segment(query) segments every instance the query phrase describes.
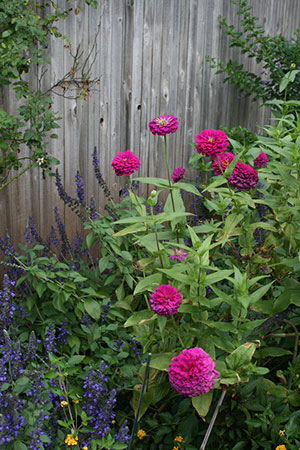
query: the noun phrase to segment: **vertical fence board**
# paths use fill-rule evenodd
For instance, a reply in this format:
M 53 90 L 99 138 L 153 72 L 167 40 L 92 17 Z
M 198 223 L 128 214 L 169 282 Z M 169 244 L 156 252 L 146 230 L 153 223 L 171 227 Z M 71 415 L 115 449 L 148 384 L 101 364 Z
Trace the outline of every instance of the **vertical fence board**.
M 201 130 L 226 125 L 230 127 L 240 125 L 256 131 L 269 120 L 269 110 L 258 108 L 258 104 L 242 96 L 231 86 L 222 83 L 224 77 L 216 74 L 204 60 L 207 55 L 223 60 L 236 59 L 259 74 L 262 70 L 253 59 L 249 59 L 228 46 L 228 38 L 218 23 L 218 15 L 226 17 L 229 24 L 239 25 L 241 17 L 236 14 L 236 8 L 230 0 L 99 0 L 100 6 L 95 10 L 82 3 L 82 11 L 77 15 L 71 13 L 64 22 L 57 23 L 61 31 L 73 41 L 72 53 L 80 43 L 84 60 L 95 44 L 96 57 L 91 57 L 87 65 L 91 64 L 90 80 L 100 79 L 100 84 L 93 85 L 90 98 L 86 100 L 53 96 L 54 102 L 52 109 L 61 115 L 60 129 L 54 130 L 59 138 L 50 142 L 48 152 L 60 160 L 59 170 L 67 192 L 71 195 L 77 195 L 74 180 L 77 170 L 81 172 L 87 192 L 87 201 L 94 195 L 98 208 L 103 211 L 105 198 L 94 177 L 91 156 L 94 146 L 98 148 L 101 171 L 104 175 L 114 196 L 118 201 L 120 189 L 126 180 L 116 177 L 111 166 L 112 159 L 120 151 L 131 149 L 141 160 L 140 176 L 165 176 L 163 139 L 149 133 L 148 122 L 160 114 L 173 114 L 179 118 L 180 124 L 177 134 L 168 137 L 170 169 L 186 165 L 194 150 L 189 144 Z M 0 193 L 0 233 L 2 237 L 7 227 L 15 242 L 24 240 L 23 233 L 29 216 L 33 216 L 42 235 L 46 236 L 54 222 L 53 209 L 57 204 L 65 221 L 67 230 L 71 235 L 82 228 L 80 222 L 58 197 L 54 179 L 41 180 L 41 170 L 33 169 Z M 300 2 L 296 0 L 249 0 L 249 4 L 269 35 L 281 33 L 290 38 L 295 29 L 300 27 Z M 71 67 L 72 59 L 64 41 L 50 38 L 48 52 L 51 63 L 40 85 L 45 91 L 58 81 Z M 5 88 L 1 93 L 1 106 L 10 113 L 16 111 L 17 105 L 12 89 Z M 31 85 L 36 87 L 39 75 L 32 73 Z M 62 1 L 61 8 L 68 7 L 69 3 Z M 142 195 L 148 194 L 144 187 Z M 62 94 L 62 89 L 58 87 L 57 91 Z

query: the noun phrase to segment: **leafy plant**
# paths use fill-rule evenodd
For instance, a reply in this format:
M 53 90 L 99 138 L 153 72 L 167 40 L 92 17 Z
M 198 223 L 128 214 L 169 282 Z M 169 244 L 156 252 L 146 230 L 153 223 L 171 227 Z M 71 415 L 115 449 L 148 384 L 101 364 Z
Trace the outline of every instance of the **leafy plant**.
M 238 8 L 237 13 L 240 17 L 241 21 L 241 29 L 237 29 L 234 25 L 229 25 L 226 18 L 219 17 L 219 22 L 229 39 L 229 46 L 232 48 L 238 48 L 241 54 L 245 55 L 249 58 L 254 58 L 257 64 L 258 70 L 254 72 L 246 70 L 240 62 L 230 59 L 227 63 L 222 61 L 217 61 L 212 57 L 207 57 L 206 60 L 211 63 L 211 68 L 217 68 L 217 74 L 225 74 L 224 83 L 229 83 L 233 85 L 246 96 L 252 96 L 254 101 L 260 99 L 264 101 L 276 99 L 283 99 L 284 93 L 280 86 L 283 77 L 288 71 L 297 69 L 297 64 L 300 52 L 299 30 L 296 30 L 293 38 L 288 39 L 282 35 L 269 36 L 265 34 L 264 27 L 258 24 L 258 18 L 253 16 L 251 12 L 251 6 L 248 6 L 247 0 L 232 1 Z M 299 96 L 299 76 L 298 71 L 293 77 L 293 83 L 290 84 L 286 94 L 286 99 L 297 99 Z M 260 74 L 256 73 L 260 70 Z

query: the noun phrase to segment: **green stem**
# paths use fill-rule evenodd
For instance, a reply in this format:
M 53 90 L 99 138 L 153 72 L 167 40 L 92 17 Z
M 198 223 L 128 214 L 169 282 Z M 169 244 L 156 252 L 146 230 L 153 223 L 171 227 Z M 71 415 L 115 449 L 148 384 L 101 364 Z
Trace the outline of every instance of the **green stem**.
M 164 144 L 165 156 L 165 160 L 167 171 L 169 186 L 171 198 L 173 210 L 174 214 L 175 212 L 175 206 L 172 189 L 171 183 L 171 179 L 170 174 L 168 162 L 167 147 L 167 143 L 166 134 L 164 137 Z
M 160 264 L 161 262 L 161 267 L 164 268 L 164 267 L 161 254 L 160 253 L 160 249 L 158 237 L 157 230 L 157 225 L 154 218 L 153 210 L 153 206 L 151 206 L 151 215 L 153 220 L 156 243 L 159 254 Z
M 179 340 L 183 348 L 184 348 L 184 344 L 178 331 L 177 325 L 175 320 L 174 315 L 172 315 L 172 319 L 174 327 L 174 329 Z
M 146 368 L 143 381 L 141 390 L 138 404 L 135 416 L 135 418 L 132 430 L 130 441 L 128 446 L 128 450 L 131 450 L 137 424 L 140 410 L 144 391 L 146 384 L 148 376 L 150 365 L 150 361 L 152 354 L 148 352 L 148 357 L 147 361 Z
M 34 163 L 34 162 L 29 165 L 29 166 L 24 169 L 19 173 L 15 176 L 2 185 L 0 187 L 0 191 L 6 187 L 15 180 L 17 179 L 33 167 Z
M 128 179 L 129 177 L 129 181 L 132 193 L 133 193 L 137 203 L 141 210 L 141 214 L 142 212 L 142 206 L 139 200 L 139 199 L 136 194 L 133 188 L 131 177 L 129 175 Z

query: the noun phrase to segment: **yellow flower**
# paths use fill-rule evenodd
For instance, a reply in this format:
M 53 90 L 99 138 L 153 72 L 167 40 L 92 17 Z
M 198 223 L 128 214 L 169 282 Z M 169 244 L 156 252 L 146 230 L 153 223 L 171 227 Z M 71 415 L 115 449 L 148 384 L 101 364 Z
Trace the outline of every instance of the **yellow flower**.
M 137 433 L 137 437 L 141 440 L 146 436 L 146 432 L 144 430 L 140 429 Z
M 183 437 L 181 436 L 176 436 L 174 439 L 174 441 L 181 442 L 183 441 Z
M 78 404 L 80 402 L 77 400 L 73 400 L 72 399 L 73 403 Z
M 287 450 L 285 445 L 280 445 L 278 446 L 277 446 L 275 450 Z
M 179 450 L 179 447 L 178 446 L 174 446 L 172 450 Z
M 73 435 L 72 434 L 68 434 L 66 439 L 65 442 L 68 446 L 73 446 L 77 445 L 78 441 L 78 437 L 73 438 Z
M 67 406 L 68 404 L 68 402 L 66 401 L 61 401 L 60 404 L 61 407 Z
M 279 434 L 280 436 L 284 436 L 285 432 L 285 430 L 279 430 Z
M 83 450 L 88 450 L 88 448 L 89 447 L 85 446 L 84 445 Z

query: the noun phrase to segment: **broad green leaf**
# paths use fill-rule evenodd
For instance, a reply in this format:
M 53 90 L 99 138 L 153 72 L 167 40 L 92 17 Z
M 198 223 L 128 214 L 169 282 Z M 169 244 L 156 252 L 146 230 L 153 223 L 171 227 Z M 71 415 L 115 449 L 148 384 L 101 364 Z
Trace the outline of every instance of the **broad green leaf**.
M 216 272 L 208 275 L 207 274 L 204 283 L 204 285 L 205 287 L 215 283 L 221 281 L 225 279 L 232 274 L 233 271 L 231 270 L 220 270 Z
M 246 343 L 240 346 L 236 349 L 229 355 L 225 358 L 226 363 L 228 368 L 231 370 L 237 371 L 244 367 L 245 366 L 249 365 L 257 347 L 257 343 L 251 342 L 246 342 Z
M 151 358 L 150 365 L 151 368 L 156 369 L 162 371 L 168 371 L 172 358 L 176 356 L 176 354 L 172 353 L 163 353 L 159 354 L 153 354 Z
M 225 221 L 225 222 L 222 235 L 217 239 L 222 241 L 222 248 L 231 236 L 236 234 L 235 232 L 238 224 L 241 222 L 244 217 L 242 214 L 234 215 L 236 214 L 232 214 L 228 215 Z
M 201 417 L 205 417 L 209 411 L 212 401 L 213 395 L 213 391 L 211 390 L 208 392 L 192 398 L 192 404 L 195 409 L 197 412 Z
M 141 403 L 139 415 L 138 420 L 138 422 L 145 413 L 151 404 L 153 400 L 154 396 L 155 386 L 151 385 L 148 389 L 147 391 L 144 391 Z M 141 385 L 138 385 L 134 387 L 133 392 L 133 406 L 135 414 L 136 414 L 140 396 L 141 390 Z
M 68 363 L 68 366 L 74 366 L 81 363 L 85 357 L 85 355 L 75 355 L 71 357 L 70 356 L 70 360 L 69 358 L 67 365 Z
M 153 311 L 147 310 L 143 310 L 141 311 L 135 312 L 133 315 L 128 318 L 124 325 L 125 328 L 131 326 L 138 325 L 136 324 L 142 323 L 146 321 L 152 320 L 156 318 L 156 314 L 153 313 Z
M 183 190 L 187 192 L 191 193 L 197 196 L 201 196 L 201 194 L 197 188 L 192 184 L 188 183 L 177 182 L 173 187 L 174 187 L 177 189 Z
M 136 295 L 146 290 L 150 290 L 154 287 L 156 288 L 160 283 L 162 279 L 162 274 L 158 273 L 156 273 L 144 278 L 138 282 L 135 288 L 133 295 Z
M 173 279 L 181 282 L 188 285 L 198 286 L 198 283 L 194 280 L 191 279 L 190 276 L 186 275 L 176 271 L 173 267 L 172 269 L 156 269 L 159 270 L 161 272 L 165 273 L 169 277 Z
M 286 355 L 292 355 L 292 353 L 290 350 L 277 347 L 266 347 L 257 350 L 257 357 L 259 358 L 263 358 L 271 356 L 272 357 L 278 357 Z
M 146 231 L 146 226 L 144 225 L 133 223 L 135 224 L 129 225 L 131 226 L 126 227 L 118 232 L 113 234 L 113 236 L 118 237 L 125 236 L 129 234 L 133 234 L 142 231 Z
M 86 299 L 84 302 L 84 307 L 87 313 L 95 320 L 99 320 L 101 313 L 101 308 L 100 303 L 92 299 Z

